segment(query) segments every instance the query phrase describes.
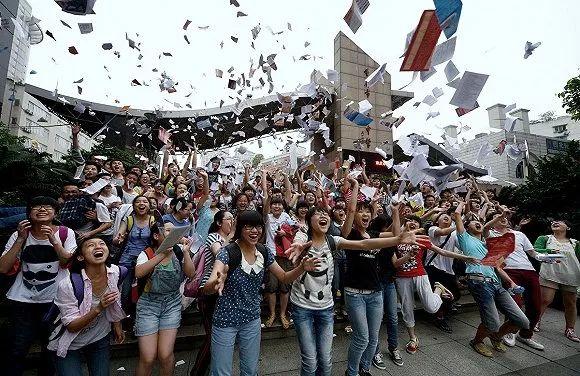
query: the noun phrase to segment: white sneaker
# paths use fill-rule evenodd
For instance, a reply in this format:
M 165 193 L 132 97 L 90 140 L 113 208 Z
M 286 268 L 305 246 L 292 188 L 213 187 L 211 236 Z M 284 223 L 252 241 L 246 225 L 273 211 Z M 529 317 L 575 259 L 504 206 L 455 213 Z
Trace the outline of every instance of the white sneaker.
M 541 344 L 530 338 L 531 339 L 528 339 L 521 337 L 518 333 L 517 337 L 516 337 L 518 341 L 523 343 L 532 348 L 538 350 L 544 350 L 544 345 Z
M 509 347 L 514 347 L 515 345 L 515 336 L 513 333 L 509 333 L 503 336 L 503 343 Z

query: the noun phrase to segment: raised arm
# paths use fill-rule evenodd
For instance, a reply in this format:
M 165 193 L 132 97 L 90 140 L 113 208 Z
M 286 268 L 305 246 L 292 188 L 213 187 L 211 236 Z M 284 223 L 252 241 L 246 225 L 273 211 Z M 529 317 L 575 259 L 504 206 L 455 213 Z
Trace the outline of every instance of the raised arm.
M 292 186 L 289 178 L 287 174 L 283 172 L 281 172 L 282 175 L 284 180 L 285 192 L 285 201 L 288 206 L 292 203 L 293 195 L 292 190 Z
M 456 226 L 456 230 L 458 235 L 466 231 L 463 224 L 462 215 L 465 203 L 461 201 L 460 201 L 456 209 L 453 214 L 453 218 Z
M 209 183 L 209 181 L 208 176 L 206 171 L 202 169 L 198 169 L 197 172 L 202 178 L 203 180 L 203 193 L 198 202 L 197 206 L 198 210 L 202 207 L 208 199 L 210 194 Z
M 352 229 L 357 204 L 357 200 L 359 191 L 359 185 L 357 180 L 351 177 L 347 176 L 347 180 L 351 183 L 352 193 L 350 201 L 347 208 L 347 213 L 346 218 L 341 230 L 342 237 L 347 237 L 350 233 Z
M 193 154 L 195 154 L 195 152 L 191 150 L 190 149 L 186 162 L 185 162 L 181 171 L 181 175 L 185 178 L 187 178 L 188 174 L 189 171 L 188 171 L 191 161 L 193 158 Z
M 366 172 L 366 160 L 364 159 L 362 159 L 362 165 L 361 163 L 362 170 L 362 174 L 363 180 L 365 185 L 369 185 L 369 187 L 371 183 L 369 178 L 367 177 Z

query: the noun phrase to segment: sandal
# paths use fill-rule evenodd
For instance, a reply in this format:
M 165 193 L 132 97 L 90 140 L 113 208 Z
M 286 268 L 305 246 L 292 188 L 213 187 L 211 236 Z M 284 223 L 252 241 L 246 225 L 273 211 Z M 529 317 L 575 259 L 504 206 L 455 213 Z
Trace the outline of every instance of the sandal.
M 281 315 L 280 318 L 281 324 L 282 322 L 282 326 L 285 330 L 289 329 L 291 323 L 290 321 L 285 315 Z
M 272 315 L 265 321 L 264 326 L 268 328 L 272 327 L 276 317 L 275 315 Z

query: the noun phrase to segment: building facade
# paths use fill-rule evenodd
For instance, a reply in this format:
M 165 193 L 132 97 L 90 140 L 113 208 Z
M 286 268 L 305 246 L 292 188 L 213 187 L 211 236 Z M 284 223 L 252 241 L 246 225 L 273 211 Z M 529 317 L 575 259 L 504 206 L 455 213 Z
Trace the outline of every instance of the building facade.
M 564 140 L 576 140 L 580 141 L 580 122 L 571 120 L 571 116 L 561 116 L 545 121 L 535 121 L 530 123 L 530 132 L 534 134 L 545 136 L 545 137 L 556 138 Z
M 458 152 L 458 159 L 467 163 L 478 165 L 488 170 L 488 174 L 506 183 L 519 184 L 523 183 L 533 167 L 541 157 L 551 154 L 565 152 L 567 145 L 567 141 L 556 137 L 549 137 L 532 133 L 528 115 L 529 109 L 519 109 L 511 112 L 510 115 L 518 118 L 511 133 L 503 129 L 506 117 L 504 104 L 495 104 L 487 109 L 491 131 L 489 134 L 479 134 L 473 139 L 460 144 Z M 510 144 L 527 145 L 527 158 L 524 152 L 521 158 L 512 158 L 506 149 L 502 152 L 501 143 Z M 481 146 L 496 148 L 497 152 L 493 151 L 481 160 L 477 160 Z M 446 127 L 446 134 L 452 137 L 453 128 Z

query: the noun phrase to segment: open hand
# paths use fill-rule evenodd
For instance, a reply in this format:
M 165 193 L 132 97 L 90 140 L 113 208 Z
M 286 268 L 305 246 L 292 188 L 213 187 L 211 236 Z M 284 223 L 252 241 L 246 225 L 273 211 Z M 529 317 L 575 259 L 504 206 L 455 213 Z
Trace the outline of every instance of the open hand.
M 317 269 L 320 265 L 322 261 L 318 258 L 317 258 L 306 257 L 302 259 L 301 264 L 303 267 L 305 271 L 313 271 Z
M 112 304 L 117 300 L 119 296 L 119 292 L 117 291 L 110 291 L 106 293 L 101 297 L 101 298 L 98 306 L 100 311 L 101 311 L 105 309 Z
M 28 220 L 24 220 L 20 222 L 19 223 L 17 227 L 18 236 L 21 240 L 25 240 L 28 237 L 31 226 L 30 222 Z
M 285 255 L 295 264 L 301 255 L 304 251 L 306 249 L 310 247 L 312 243 L 312 241 L 308 241 L 310 242 L 302 243 L 293 243 L 290 247 L 290 248 L 285 251 Z
M 49 242 L 54 246 L 55 245 L 58 243 L 53 231 L 52 227 L 49 225 L 41 225 L 41 227 L 40 229 L 42 234 L 48 237 Z

